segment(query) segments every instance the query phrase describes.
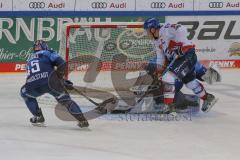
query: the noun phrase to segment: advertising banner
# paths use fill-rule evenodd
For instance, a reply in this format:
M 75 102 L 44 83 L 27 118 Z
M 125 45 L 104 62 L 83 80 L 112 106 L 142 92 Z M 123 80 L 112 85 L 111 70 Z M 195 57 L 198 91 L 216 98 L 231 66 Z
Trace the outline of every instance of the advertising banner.
M 160 0 L 137 0 L 136 3 L 136 10 L 139 11 L 192 11 L 193 9 L 193 0 L 178 0 L 174 1 L 164 0 L 158 1 Z
M 78 11 L 131 11 L 135 10 L 135 0 L 87 0 L 89 1 L 83 0 L 77 0 L 75 10 Z
M 13 3 L 13 11 L 74 11 L 75 4 L 75 0 L 43 0 L 39 1 L 31 0 L 14 0 Z
M 232 10 L 239 10 L 240 8 L 240 1 L 232 0 L 194 0 L 194 10 L 202 11 L 206 10 L 204 11 L 215 11 L 219 10 L 219 11 L 223 10 L 221 11 Z
M 62 38 L 62 29 L 64 23 L 79 22 L 109 22 L 113 21 L 117 22 L 121 21 L 126 22 L 130 22 L 142 21 L 149 17 L 139 17 L 135 16 L 123 17 L 66 17 L 45 17 L 43 18 L 30 16 L 28 17 L 18 17 L 0 18 L 0 72 L 6 72 L 25 71 L 25 65 L 26 61 L 32 53 L 32 47 L 34 40 L 41 39 L 45 40 L 51 49 L 58 51 L 61 38 Z M 161 19 L 161 23 L 165 21 L 165 17 L 158 17 Z
M 176 17 L 170 16 L 166 17 L 166 21 L 172 23 L 179 23 L 184 25 L 188 28 L 189 36 L 188 38 L 191 39 L 196 46 L 196 52 L 199 59 L 204 60 L 235 60 L 240 59 L 240 16 L 197 16 L 199 17 L 193 16 L 188 16 Z M 236 67 L 232 61 L 219 61 L 220 66 L 225 67 Z M 214 63 L 219 63 L 215 61 Z
M 3 11 L 194 11 L 240 11 L 240 1 L 232 0 L 177 0 L 173 1 L 165 0 L 43 0 L 39 1 L 31 0 L 0 0 L 0 12 Z

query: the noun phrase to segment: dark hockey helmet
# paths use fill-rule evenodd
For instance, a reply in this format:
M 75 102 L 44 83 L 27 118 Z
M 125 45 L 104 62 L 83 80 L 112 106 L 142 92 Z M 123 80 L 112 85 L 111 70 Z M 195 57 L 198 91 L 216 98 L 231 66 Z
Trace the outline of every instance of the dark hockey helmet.
M 33 50 L 34 52 L 42 50 L 48 50 L 48 46 L 46 42 L 42 40 L 38 40 L 34 42 L 36 43 L 33 44 Z
M 155 18 L 150 18 L 146 20 L 145 19 L 144 26 L 144 30 L 147 30 L 153 28 L 157 29 L 161 27 L 160 24 L 159 20 Z

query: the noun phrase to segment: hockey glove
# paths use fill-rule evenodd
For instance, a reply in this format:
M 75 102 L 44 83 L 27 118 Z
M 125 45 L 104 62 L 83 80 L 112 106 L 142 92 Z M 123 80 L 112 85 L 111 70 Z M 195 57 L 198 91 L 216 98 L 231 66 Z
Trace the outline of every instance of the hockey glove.
M 62 64 L 62 65 L 57 66 L 56 73 L 59 79 L 62 79 L 63 78 L 65 74 L 66 64 Z
M 156 71 L 157 67 L 155 63 L 149 63 L 145 68 L 145 69 L 149 75 L 154 75 L 155 71 Z
M 71 80 L 65 80 L 64 78 L 63 82 L 64 86 L 67 90 L 73 90 L 74 89 L 73 85 L 73 82 L 69 81 Z
M 174 49 L 173 54 L 175 54 L 179 57 L 182 57 L 184 54 L 182 50 L 182 47 L 180 46 L 178 46 Z

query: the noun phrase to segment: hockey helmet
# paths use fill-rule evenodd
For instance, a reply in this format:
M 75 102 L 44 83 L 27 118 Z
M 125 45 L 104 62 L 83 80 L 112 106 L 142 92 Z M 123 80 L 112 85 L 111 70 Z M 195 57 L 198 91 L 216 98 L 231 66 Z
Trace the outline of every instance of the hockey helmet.
M 33 50 L 34 52 L 42 50 L 48 50 L 48 46 L 46 42 L 42 40 L 38 40 L 34 42 L 36 43 L 33 44 Z
M 154 18 L 150 18 L 146 20 L 145 19 L 144 26 L 144 30 L 147 30 L 153 28 L 157 29 L 160 28 L 160 23 L 158 19 Z

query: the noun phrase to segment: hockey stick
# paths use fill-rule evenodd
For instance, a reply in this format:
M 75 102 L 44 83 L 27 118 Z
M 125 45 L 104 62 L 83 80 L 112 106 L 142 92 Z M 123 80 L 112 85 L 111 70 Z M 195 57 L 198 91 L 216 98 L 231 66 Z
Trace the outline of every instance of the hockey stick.
M 81 95 L 88 100 L 88 101 L 97 106 L 97 108 L 94 108 L 97 110 L 101 112 L 102 113 L 106 113 L 106 108 L 105 108 L 108 103 L 112 103 L 112 104 L 116 103 L 116 99 L 113 97 L 103 101 L 104 102 L 98 103 L 96 102 L 90 98 L 82 92 L 77 89 L 78 88 L 72 87 L 72 89 L 76 92 Z
M 177 54 L 168 66 L 164 71 L 161 76 L 156 80 L 156 79 L 154 79 L 150 86 L 154 85 L 155 82 L 159 80 L 158 79 L 161 79 L 164 75 L 165 74 L 169 71 L 170 68 L 176 60 L 177 58 L 178 60 L 178 58 Z M 138 100 L 137 103 L 141 102 L 143 99 L 144 98 L 145 98 L 147 94 L 149 94 L 151 90 L 149 86 L 147 90 Z
M 140 103 L 143 99 L 144 97 L 145 99 L 146 95 L 147 95 L 153 90 L 149 88 L 151 88 L 151 86 L 153 86 L 156 81 L 156 79 L 154 79 L 150 86 L 148 88 L 146 92 L 138 99 L 137 103 Z M 157 81 L 158 81 L 158 80 L 157 79 Z

